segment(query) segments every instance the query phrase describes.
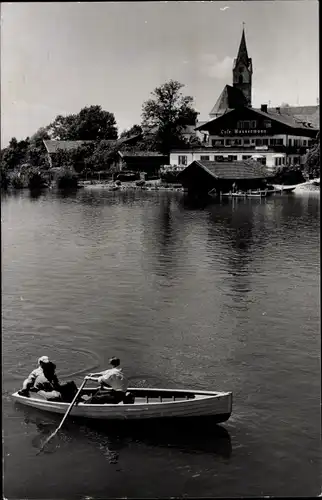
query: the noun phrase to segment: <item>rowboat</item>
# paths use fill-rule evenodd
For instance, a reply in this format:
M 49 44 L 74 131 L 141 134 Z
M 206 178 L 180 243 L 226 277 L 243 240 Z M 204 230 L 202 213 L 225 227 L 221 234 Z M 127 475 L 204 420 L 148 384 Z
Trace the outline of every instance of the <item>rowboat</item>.
M 283 185 L 275 185 L 277 184 L 273 185 L 275 192 L 277 192 L 288 193 L 294 191 L 298 185 L 287 186 Z
M 215 424 L 229 420 L 232 410 L 232 392 L 219 392 L 170 389 L 142 388 L 129 388 L 128 391 L 133 395 L 132 403 L 122 403 L 115 404 L 108 402 L 104 402 L 104 395 L 109 401 L 109 390 L 102 390 L 99 403 L 91 403 L 91 397 L 96 393 L 98 388 L 83 388 L 80 400 L 74 405 L 70 413 L 72 417 L 77 417 L 104 420 L 131 420 L 176 418 L 212 417 Z M 64 414 L 69 407 L 69 403 L 57 401 L 49 401 L 34 393 L 30 397 L 22 396 L 15 392 L 12 396 L 15 402 L 42 410 L 47 412 Z
M 261 190 L 257 191 L 251 191 L 247 193 L 247 196 L 248 198 L 253 197 L 260 197 L 258 198 L 266 197 L 267 195 L 267 191 L 265 190 Z

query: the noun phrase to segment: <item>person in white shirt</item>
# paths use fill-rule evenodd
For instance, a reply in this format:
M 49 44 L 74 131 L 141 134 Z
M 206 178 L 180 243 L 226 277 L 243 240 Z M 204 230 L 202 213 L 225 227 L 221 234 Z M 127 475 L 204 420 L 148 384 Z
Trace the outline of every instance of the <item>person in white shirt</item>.
M 124 400 L 126 393 L 128 385 L 128 381 L 122 370 L 120 366 L 120 358 L 113 357 L 109 361 L 113 368 L 101 372 L 89 375 L 92 377 L 98 377 L 98 382 L 102 388 L 106 387 L 110 387 L 111 389 L 110 393 L 115 403 L 118 403 Z

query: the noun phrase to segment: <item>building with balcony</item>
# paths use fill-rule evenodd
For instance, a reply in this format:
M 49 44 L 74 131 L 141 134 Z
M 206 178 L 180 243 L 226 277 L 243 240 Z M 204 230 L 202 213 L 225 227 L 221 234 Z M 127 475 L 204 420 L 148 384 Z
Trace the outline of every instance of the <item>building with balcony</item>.
M 187 166 L 194 160 L 222 162 L 243 161 L 251 158 L 273 170 L 280 165 L 301 165 L 304 160 L 304 155 L 316 137 L 319 130 L 319 105 L 313 106 L 290 106 L 271 108 L 264 104 L 259 108 L 252 108 L 252 77 L 253 71 L 252 60 L 248 55 L 245 34 L 243 30 L 237 57 L 234 61 L 233 70 L 233 85 L 226 85 L 210 112 L 208 121 L 196 123 L 196 132 L 199 137 L 203 136 L 202 146 L 178 150 L 172 150 L 170 156 L 171 165 Z

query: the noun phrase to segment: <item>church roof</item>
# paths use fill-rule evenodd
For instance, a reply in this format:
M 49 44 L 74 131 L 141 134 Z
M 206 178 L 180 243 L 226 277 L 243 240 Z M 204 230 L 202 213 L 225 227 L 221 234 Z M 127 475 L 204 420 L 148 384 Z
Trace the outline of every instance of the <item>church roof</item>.
M 247 101 L 246 98 L 241 90 L 235 87 L 229 86 L 231 85 L 226 85 L 223 90 L 216 102 L 210 113 L 210 116 L 215 115 L 222 114 L 230 110 L 247 105 Z

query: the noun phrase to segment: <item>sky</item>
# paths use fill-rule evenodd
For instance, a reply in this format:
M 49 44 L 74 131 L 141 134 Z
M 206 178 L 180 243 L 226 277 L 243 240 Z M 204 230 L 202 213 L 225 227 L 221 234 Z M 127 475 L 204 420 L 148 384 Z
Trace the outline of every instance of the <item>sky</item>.
M 266 103 L 273 107 L 285 102 L 291 105 L 315 105 L 319 96 L 318 5 L 316 0 L 250 1 L 230 2 L 79 2 L 1 3 L 1 147 L 5 147 L 12 136 L 20 140 L 35 133 L 40 127 L 50 124 L 58 114 L 64 115 L 78 112 L 85 106 L 98 104 L 115 115 L 119 132 L 141 121 L 142 104 L 156 87 L 173 78 L 184 84 L 183 93 L 192 96 L 200 120 L 206 120 L 224 86 L 232 83 L 232 63 L 237 54 L 244 21 L 248 54 L 253 60 L 253 107 Z

